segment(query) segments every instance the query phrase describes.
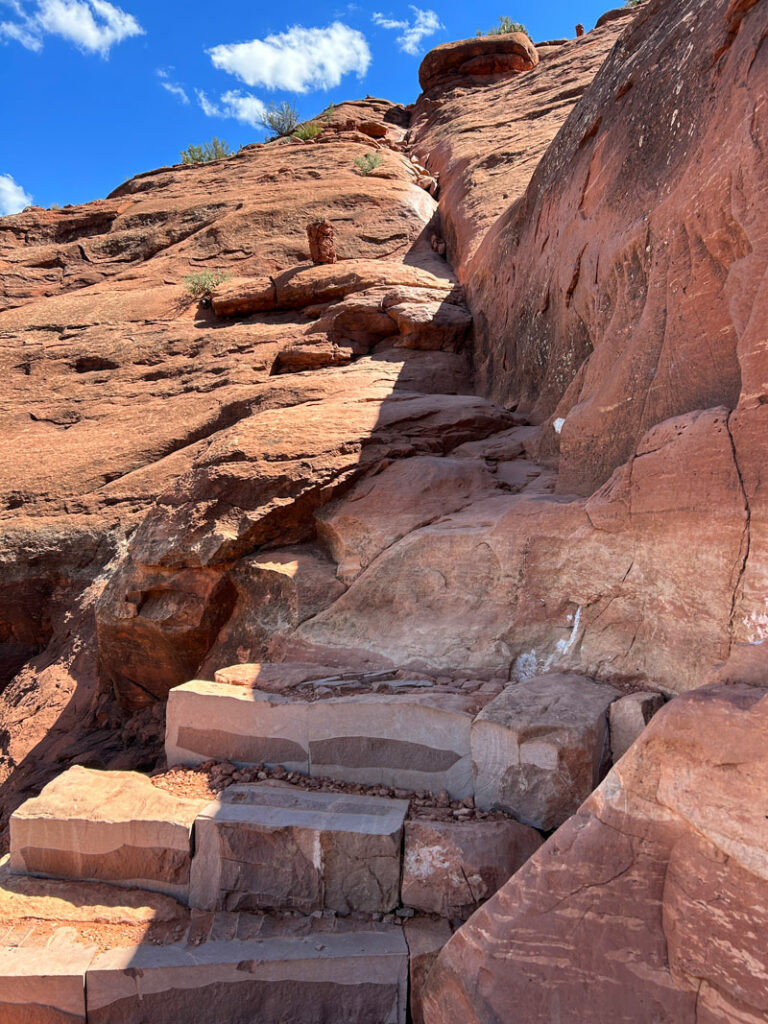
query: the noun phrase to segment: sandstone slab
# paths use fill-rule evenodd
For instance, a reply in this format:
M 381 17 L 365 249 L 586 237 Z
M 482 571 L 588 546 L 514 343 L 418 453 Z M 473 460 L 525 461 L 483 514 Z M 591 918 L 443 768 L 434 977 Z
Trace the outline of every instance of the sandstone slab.
M 205 806 L 205 801 L 177 797 L 153 786 L 149 778 L 133 772 L 103 772 L 75 766 L 48 784 L 39 796 L 26 801 L 11 817 L 11 870 L 16 873 L 110 882 L 127 885 L 187 898 L 191 856 L 191 831 L 196 814 Z
M 367 784 L 382 784 L 410 790 L 424 789 L 434 793 L 444 789 L 455 799 L 462 799 L 472 794 L 472 776 L 468 736 L 473 716 L 467 710 L 473 700 L 458 694 L 432 694 L 419 692 L 409 695 L 364 695 L 318 701 L 309 707 L 311 775 Z
M 300 701 L 291 701 L 281 696 L 234 684 L 199 681 L 192 681 L 171 690 L 166 713 L 166 753 L 169 764 L 197 764 L 211 759 L 228 760 L 238 763 L 259 763 L 282 764 L 290 769 L 309 773 L 307 704 Z
M 114 950 L 97 957 L 88 973 L 88 1024 L 125 1024 L 126 1020 L 194 1021 L 198 1024 L 251 1024 L 283 1024 L 286 1020 L 301 1024 L 406 1024 L 408 954 L 401 928 L 394 928 L 334 934 L 296 936 L 275 934 L 264 940 L 218 942 L 213 940 L 193 949 L 178 946 Z
M 629 694 L 615 701 L 609 708 L 609 722 L 612 760 L 615 762 L 624 755 L 629 748 L 638 738 L 655 713 L 663 706 L 664 698 L 660 693 L 648 691 Z
M 599 782 L 607 766 L 609 744 L 607 714 L 609 706 L 620 695 L 614 688 L 573 674 L 557 673 L 538 677 L 509 686 L 479 713 L 472 727 L 472 753 L 476 805 L 484 809 L 501 808 L 539 829 L 548 830 L 561 824 L 573 813 Z
M 12 948 L 0 948 L 0 1018 L 4 1024 L 86 1024 L 85 972 L 97 952 L 95 948 L 80 947 L 50 948 L 44 951 L 34 949 Z
M 537 49 L 525 33 L 508 33 L 501 35 L 478 36 L 474 38 L 446 43 L 432 49 L 425 57 L 419 69 L 419 81 L 425 93 L 438 86 L 445 86 L 451 79 L 481 76 L 517 74 L 533 69 L 539 62 Z
M 439 822 L 413 820 L 406 823 L 403 859 L 402 903 L 417 910 L 453 919 L 469 916 L 483 902 L 494 894 L 528 859 L 541 845 L 541 836 L 533 829 L 512 820 L 495 821 Z
M 304 791 L 289 787 L 244 785 L 230 787 L 196 819 L 195 830 L 195 853 L 191 871 L 190 906 L 211 910 L 296 909 L 306 914 L 326 909 L 341 913 L 387 913 L 399 903 L 402 833 L 408 802 L 321 792 Z

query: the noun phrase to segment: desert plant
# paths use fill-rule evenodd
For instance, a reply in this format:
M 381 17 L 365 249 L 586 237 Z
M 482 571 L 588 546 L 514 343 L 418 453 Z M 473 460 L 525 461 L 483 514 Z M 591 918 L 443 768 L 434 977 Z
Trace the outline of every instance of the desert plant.
M 624 8 L 632 8 L 638 6 L 646 0 L 627 0 L 624 4 Z
M 322 127 L 312 120 L 299 125 L 293 133 L 294 137 L 304 141 L 307 141 L 315 138 L 323 132 Z
M 184 277 L 184 282 L 185 288 L 194 298 L 209 298 L 214 289 L 229 278 L 229 274 L 222 271 L 212 271 L 207 270 L 199 272 L 193 273 Z
M 294 133 L 300 124 L 297 110 L 294 104 L 288 101 L 283 101 L 278 104 L 272 103 L 268 106 L 260 123 L 266 130 L 272 132 L 274 137 L 278 138 L 288 136 Z
M 363 156 L 355 158 L 355 165 L 363 176 L 367 176 L 375 169 L 381 165 L 383 161 L 380 154 L 377 152 L 375 153 L 368 153 Z
M 322 113 L 321 116 L 324 121 L 329 121 L 335 110 L 335 105 L 332 101 Z
M 513 21 L 507 16 L 500 16 L 498 26 L 492 27 L 488 32 L 484 33 L 480 30 L 477 30 L 477 36 L 490 35 L 500 35 L 512 33 L 521 33 L 529 36 L 528 30 L 522 23 Z
M 223 140 L 219 140 L 215 135 L 210 142 L 206 142 L 201 145 L 190 144 L 181 154 L 183 164 L 203 163 L 212 162 L 233 155 L 229 145 Z

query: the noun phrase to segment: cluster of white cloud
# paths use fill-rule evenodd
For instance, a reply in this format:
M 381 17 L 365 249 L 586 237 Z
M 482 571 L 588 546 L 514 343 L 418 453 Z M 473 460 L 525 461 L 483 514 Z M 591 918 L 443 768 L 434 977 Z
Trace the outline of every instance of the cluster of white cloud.
M 411 55 L 418 55 L 420 51 L 422 40 L 444 27 L 435 11 L 430 9 L 425 10 L 409 5 L 414 17 L 410 20 L 398 20 L 387 17 L 379 12 L 373 14 L 373 22 L 380 27 L 390 30 L 396 30 L 401 33 L 397 38 L 398 45 L 401 50 Z
M 16 20 L 0 21 L 0 38 L 14 39 L 28 49 L 37 52 L 43 49 L 45 35 L 55 35 L 70 41 L 84 51 L 108 56 L 111 47 L 127 38 L 144 34 L 144 30 L 133 16 L 106 0 L 36 0 L 33 8 L 21 0 L 2 0 L 5 6 L 10 8 Z
M 173 80 L 170 74 L 171 69 L 158 69 L 156 73 L 160 81 L 162 88 L 179 99 L 184 105 L 189 105 L 190 101 L 187 93 L 183 86 Z
M 223 93 L 218 103 L 211 102 L 203 90 L 195 90 L 201 108 L 207 116 L 233 119 L 254 127 L 259 127 L 266 112 L 265 104 L 258 98 L 250 94 L 244 94 L 236 90 Z
M 0 216 L 4 216 L 17 213 L 32 203 L 32 197 L 21 186 L 17 184 L 13 177 L 7 174 L 0 174 Z
M 307 28 L 296 25 L 284 32 L 241 43 L 218 45 L 207 51 L 215 67 L 234 75 L 250 86 L 260 85 L 271 90 L 280 89 L 298 93 L 305 93 L 313 89 L 328 89 L 339 85 L 344 75 L 353 72 L 362 78 L 371 64 L 371 54 L 366 38 L 361 32 L 338 21 L 325 28 Z

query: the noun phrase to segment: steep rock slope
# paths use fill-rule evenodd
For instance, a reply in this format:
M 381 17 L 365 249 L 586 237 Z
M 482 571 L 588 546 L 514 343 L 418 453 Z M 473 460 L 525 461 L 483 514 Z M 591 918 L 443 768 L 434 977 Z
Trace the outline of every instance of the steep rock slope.
M 759 1024 L 768 1012 L 768 964 L 763 940 L 768 916 L 768 880 L 765 863 L 768 829 L 762 812 L 768 769 L 765 735 L 768 700 L 765 689 L 741 684 L 701 689 L 671 702 L 580 809 L 447 944 L 429 978 L 425 1014 L 428 1024 L 460 1020 L 472 1024 L 524 1020 L 530 1024 L 591 1021 L 597 1024 L 644 1024 L 651 1020 L 688 1024 Z

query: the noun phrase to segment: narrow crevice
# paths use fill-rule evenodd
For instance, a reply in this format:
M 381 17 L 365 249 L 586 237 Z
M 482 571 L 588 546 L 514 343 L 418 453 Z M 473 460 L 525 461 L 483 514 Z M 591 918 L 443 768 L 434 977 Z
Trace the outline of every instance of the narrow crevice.
M 740 594 L 743 590 L 744 580 L 751 547 L 751 510 L 748 496 L 739 462 L 738 455 L 730 423 L 733 414 L 731 411 L 726 418 L 726 427 L 730 443 L 734 465 L 737 474 L 745 512 L 745 523 L 740 545 L 740 555 L 738 565 L 737 577 L 732 590 L 728 627 L 729 655 L 734 643 L 735 620 L 737 605 Z

